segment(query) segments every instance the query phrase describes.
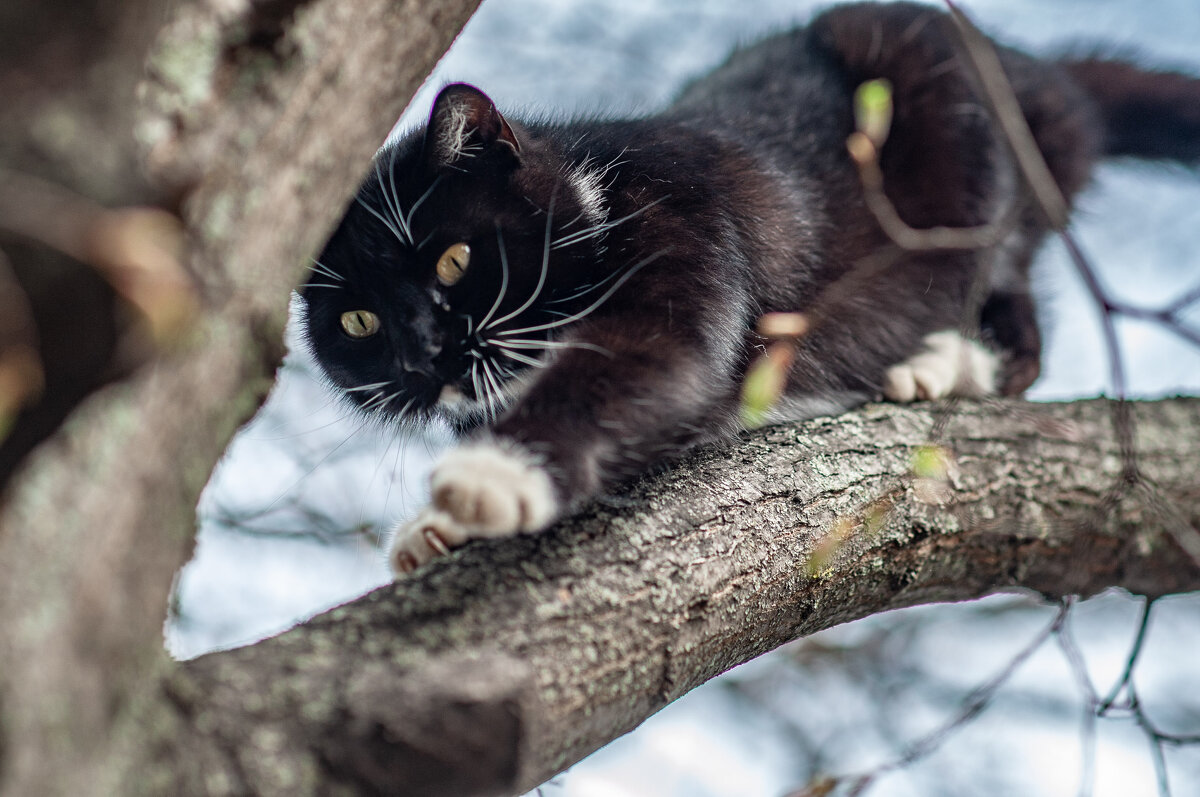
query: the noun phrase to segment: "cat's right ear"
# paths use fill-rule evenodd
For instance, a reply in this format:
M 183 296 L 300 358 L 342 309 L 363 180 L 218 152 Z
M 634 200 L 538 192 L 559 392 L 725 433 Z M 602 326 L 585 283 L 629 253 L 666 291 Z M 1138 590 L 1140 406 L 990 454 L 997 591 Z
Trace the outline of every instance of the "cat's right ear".
M 522 148 L 512 127 L 499 112 L 490 98 L 478 89 L 467 84 L 457 83 L 449 85 L 442 90 L 435 101 L 425 136 L 424 151 L 427 164 L 436 169 L 449 166 L 463 167 L 470 158 L 497 157 L 516 162 Z

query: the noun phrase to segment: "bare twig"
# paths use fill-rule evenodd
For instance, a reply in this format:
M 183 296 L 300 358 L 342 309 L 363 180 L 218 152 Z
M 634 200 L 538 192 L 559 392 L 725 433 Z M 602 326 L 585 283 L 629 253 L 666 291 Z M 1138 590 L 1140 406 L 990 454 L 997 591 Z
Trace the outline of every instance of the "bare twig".
M 1137 631 L 1121 677 L 1108 694 L 1096 707 L 1098 713 L 1103 714 L 1113 705 L 1121 691 L 1129 685 L 1134 668 L 1143 648 L 1154 603 L 1153 599 L 1147 598 L 1143 606 Z
M 885 763 L 865 774 L 840 780 L 849 783 L 848 797 L 857 797 L 862 794 L 884 775 L 911 765 L 939 749 L 955 730 L 970 722 L 985 710 L 1000 689 L 1023 663 L 1030 657 L 1054 634 L 1061 628 L 1066 619 L 1070 605 L 1070 601 L 1064 601 L 1053 621 L 1010 660 L 1003 670 L 969 694 L 956 715 L 937 729 L 915 742 L 904 755 L 894 761 Z
M 975 250 L 988 248 L 999 244 L 1012 230 L 1025 204 L 1017 200 L 1011 204 L 997 220 L 980 226 L 963 228 L 938 227 L 918 229 L 905 223 L 884 190 L 883 174 L 879 164 L 878 148 L 865 133 L 859 131 L 852 134 L 847 141 L 847 148 L 858 170 L 868 208 L 890 240 L 905 251 L 916 252 Z

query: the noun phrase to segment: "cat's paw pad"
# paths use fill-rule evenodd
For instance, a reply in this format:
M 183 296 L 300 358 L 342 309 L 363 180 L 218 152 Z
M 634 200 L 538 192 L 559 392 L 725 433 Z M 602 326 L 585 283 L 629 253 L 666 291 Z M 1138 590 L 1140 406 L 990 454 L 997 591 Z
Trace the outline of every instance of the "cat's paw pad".
M 517 533 L 537 531 L 549 525 L 559 513 L 559 507 L 553 485 L 543 468 L 517 446 L 479 443 L 452 450 L 436 465 L 431 477 L 432 505 L 426 507 L 411 521 L 401 524 L 393 537 L 389 553 L 389 562 L 394 575 L 403 576 L 435 557 L 442 556 L 471 539 L 509 536 Z
M 907 360 L 887 370 L 884 375 L 883 394 L 887 399 L 898 402 L 910 402 L 920 400 L 934 400 L 951 396 L 976 397 L 995 394 L 999 362 L 998 356 L 977 342 L 962 337 L 957 331 L 947 330 L 928 335 L 924 340 L 925 349 Z
M 508 536 L 515 533 L 537 531 L 549 525 L 559 511 L 553 485 L 545 471 L 517 446 L 482 443 L 463 447 L 450 451 L 434 470 L 431 479 L 433 506 L 473 532 L 474 537 Z

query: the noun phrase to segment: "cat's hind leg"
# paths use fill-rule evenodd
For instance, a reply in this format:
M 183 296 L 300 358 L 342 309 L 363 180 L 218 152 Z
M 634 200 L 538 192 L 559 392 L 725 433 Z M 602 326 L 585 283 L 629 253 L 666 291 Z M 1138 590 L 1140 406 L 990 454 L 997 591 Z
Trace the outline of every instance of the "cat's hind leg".
M 903 362 L 888 369 L 884 374 L 883 393 L 888 400 L 899 402 L 910 402 L 920 400 L 933 400 L 954 396 L 974 398 L 996 394 L 1001 365 L 1000 357 L 976 341 L 965 338 L 956 330 L 943 330 L 925 336 L 924 349 Z

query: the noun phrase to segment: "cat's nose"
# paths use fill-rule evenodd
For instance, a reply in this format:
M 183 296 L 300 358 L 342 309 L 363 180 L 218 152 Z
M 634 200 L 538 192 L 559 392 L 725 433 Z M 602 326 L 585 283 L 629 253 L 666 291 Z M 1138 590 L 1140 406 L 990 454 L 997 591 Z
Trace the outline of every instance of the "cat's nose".
M 396 363 L 403 372 L 414 373 L 429 376 L 435 376 L 435 371 L 433 363 L 434 359 L 442 350 L 441 344 L 436 342 L 425 342 L 413 347 L 412 351 L 397 352 Z
M 433 376 L 434 372 L 431 361 L 425 360 L 421 360 L 413 361 L 406 357 L 401 359 L 399 364 L 402 370 L 407 373 L 414 373 L 429 376 Z

